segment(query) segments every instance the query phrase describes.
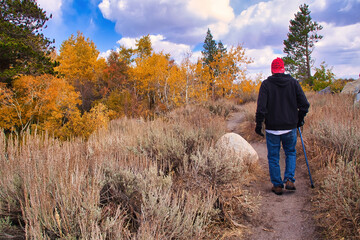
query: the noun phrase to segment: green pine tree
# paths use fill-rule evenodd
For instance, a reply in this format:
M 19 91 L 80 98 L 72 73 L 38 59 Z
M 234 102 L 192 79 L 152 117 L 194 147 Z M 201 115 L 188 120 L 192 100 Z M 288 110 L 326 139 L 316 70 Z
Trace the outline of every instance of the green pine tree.
M 218 52 L 222 53 L 221 54 L 221 56 L 222 56 L 226 55 L 227 51 L 227 49 L 226 49 L 221 41 L 220 40 L 217 46 Z
M 0 0 L 0 82 L 5 82 L 11 85 L 11 82 L 14 77 L 20 74 L 30 74 L 53 73 L 54 64 L 49 56 L 52 49 L 50 46 L 52 42 L 41 33 L 42 29 L 46 27 L 44 23 L 50 18 L 46 16 L 46 12 L 41 9 L 37 4 L 36 0 Z
M 217 53 L 218 50 L 217 45 L 215 40 L 213 40 L 213 37 L 211 33 L 210 29 L 208 29 L 207 33 L 203 46 L 204 51 L 201 51 L 203 56 L 203 60 L 204 64 L 208 65 L 215 60 L 214 59 L 214 58 Z
M 313 53 L 315 43 L 322 39 L 322 36 L 317 34 L 323 27 L 317 23 L 313 21 L 310 15 L 309 6 L 304 4 L 299 7 L 300 11 L 295 14 L 295 19 L 290 20 L 289 33 L 287 34 L 288 38 L 287 40 L 284 40 L 284 52 L 288 55 L 283 58 L 285 65 L 286 70 L 296 78 L 301 81 L 305 81 L 305 83 L 312 84 L 311 69 L 313 65 L 313 61 L 311 57 L 312 51 Z

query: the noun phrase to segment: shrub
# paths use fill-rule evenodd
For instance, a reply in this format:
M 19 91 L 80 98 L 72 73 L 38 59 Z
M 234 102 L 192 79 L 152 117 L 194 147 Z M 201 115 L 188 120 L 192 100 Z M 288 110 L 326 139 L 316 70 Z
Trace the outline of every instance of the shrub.
M 235 104 L 229 100 L 223 99 L 219 99 L 221 100 L 213 101 L 209 101 L 205 103 L 205 105 L 209 110 L 212 113 L 219 116 L 223 116 L 226 120 L 226 116 L 227 118 L 231 112 L 235 110 Z
M 319 210 L 320 212 L 317 217 L 321 225 L 326 228 L 325 235 L 328 239 L 360 239 L 360 170 L 359 163 L 353 162 L 346 163 L 342 160 L 338 160 L 338 163 L 334 166 L 330 166 L 327 170 L 324 179 L 321 183 L 321 188 L 318 197 L 316 198 L 315 205 Z
M 27 133 L 21 138 L 10 137 L 6 139 L 4 134 L 0 133 L 0 226 L 3 232 L 0 236 L 39 239 L 197 239 L 215 237 L 209 234 L 216 218 L 219 226 L 216 236 L 220 236 L 232 218 L 228 214 L 238 202 L 225 205 L 227 199 L 232 199 L 238 192 L 246 178 L 247 172 L 251 172 L 251 166 L 241 166 L 229 158 L 214 154 L 210 156 L 214 142 L 226 131 L 223 117 L 217 116 L 200 107 L 188 107 L 173 112 L 163 118 L 152 121 L 137 120 L 124 118 L 110 122 L 107 128 L 101 129 L 90 136 L 87 141 L 73 138 L 62 142 L 45 134 L 41 135 Z M 211 188 L 211 175 L 215 172 L 216 184 Z M 237 186 L 235 192 L 229 191 L 228 184 Z M 254 204 L 244 200 L 242 206 Z M 94 121 L 101 124 L 101 118 Z M 212 163 L 207 167 L 206 162 Z
M 261 74 L 257 76 L 255 80 L 244 80 L 242 81 L 238 84 L 239 88 L 239 94 L 238 98 L 240 99 L 239 102 L 240 103 L 245 103 L 254 101 L 257 99 L 259 90 L 261 85 L 261 80 L 263 77 Z
M 7 158 L 1 158 L 2 170 L 0 174 L 0 199 L 1 205 L 0 216 L 9 217 L 15 226 L 24 226 L 23 235 L 28 238 L 40 239 L 49 238 L 92 238 L 103 239 L 116 227 L 122 223 L 122 215 L 120 211 L 111 219 L 102 219 L 99 203 L 101 175 L 101 159 L 87 158 L 86 144 L 80 140 L 62 143 L 47 136 L 39 136 L 27 134 L 23 139 L 10 139 L 7 149 Z
M 310 145 L 309 157 L 312 166 L 316 166 L 317 170 L 315 176 L 315 181 L 320 182 L 320 190 L 315 198 L 315 205 L 319 214 L 318 218 L 320 226 L 324 228 L 324 234 L 327 238 L 336 239 L 346 238 L 349 239 L 356 239 L 360 237 L 359 204 L 360 181 L 359 176 L 360 170 L 359 166 L 360 152 L 359 146 L 360 142 L 360 109 L 353 106 L 353 97 L 345 95 L 320 95 L 314 94 L 308 97 L 311 104 L 309 115 L 305 118 L 304 135 L 306 144 Z
M 316 94 L 310 97 L 311 107 L 309 114 L 305 119 L 305 121 L 309 121 L 308 127 L 304 129 L 308 138 L 315 142 L 322 147 L 334 150 L 336 154 L 341 156 L 346 161 L 350 161 L 359 159 L 360 153 L 359 145 L 360 143 L 360 131 L 359 127 L 360 119 L 360 109 L 353 107 L 353 97 L 346 95 L 332 95 L 324 96 Z
M 347 83 L 347 81 L 345 80 L 339 79 L 337 79 L 333 81 L 330 85 L 331 91 L 334 93 L 340 93 L 344 87 Z

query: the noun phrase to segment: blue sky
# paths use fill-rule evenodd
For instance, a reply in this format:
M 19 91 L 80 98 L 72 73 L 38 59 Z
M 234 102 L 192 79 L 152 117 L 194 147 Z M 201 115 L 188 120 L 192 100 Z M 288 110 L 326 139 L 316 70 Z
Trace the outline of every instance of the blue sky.
M 360 0 L 270 0 L 266 1 L 252 0 L 87 0 L 38 0 L 38 4 L 49 14 L 52 13 L 53 18 L 47 22 L 48 27 L 44 31 L 45 36 L 56 40 L 55 45 L 58 50 L 62 42 L 79 31 L 95 43 L 102 56 L 106 56 L 111 49 L 115 50 L 121 45 L 128 47 L 134 46 L 135 40 L 145 35 L 150 34 L 154 50 L 168 52 L 178 62 L 191 51 L 194 59 L 200 56 L 201 47 L 205 38 L 208 27 L 216 40 L 220 40 L 227 46 L 242 44 L 248 56 L 252 57 L 254 61 L 247 70 L 251 76 L 261 73 L 265 76 L 270 74 L 269 66 L 272 60 L 277 57 L 283 57 L 283 42 L 287 37 L 289 22 L 299 10 L 299 6 L 304 3 L 309 4 L 312 18 L 324 27 L 320 34 L 325 37 L 317 43 L 312 56 L 315 61 L 315 66 L 319 66 L 323 61 L 332 68 L 337 77 L 347 77 L 358 78 L 360 71 Z

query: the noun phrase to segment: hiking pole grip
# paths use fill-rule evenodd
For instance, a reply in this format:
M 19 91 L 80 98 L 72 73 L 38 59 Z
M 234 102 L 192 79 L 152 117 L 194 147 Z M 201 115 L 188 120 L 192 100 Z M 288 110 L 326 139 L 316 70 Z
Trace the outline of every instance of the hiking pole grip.
M 310 170 L 308 161 L 305 149 L 305 147 L 303 139 L 301 132 L 301 130 L 299 126 L 298 129 L 301 140 L 304 154 L 307 166 L 310 180 L 311 184 L 311 188 L 312 188 L 316 187 L 314 186 Z

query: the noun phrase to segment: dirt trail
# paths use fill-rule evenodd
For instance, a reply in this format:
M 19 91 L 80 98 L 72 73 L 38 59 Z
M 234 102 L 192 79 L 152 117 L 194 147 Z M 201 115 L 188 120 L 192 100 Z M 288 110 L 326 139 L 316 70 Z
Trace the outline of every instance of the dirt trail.
M 267 155 L 267 151 L 265 139 L 250 143 L 257 152 L 259 156 L 259 161 L 262 171 L 261 175 L 256 182 L 251 184 L 250 189 L 261 197 L 260 213 L 252 223 L 251 234 L 245 239 L 263 240 L 261 239 L 294 240 L 307 240 L 320 239 L 316 233 L 314 221 L 311 212 L 311 204 L 310 200 L 311 192 L 309 178 L 304 157 L 301 156 L 297 158 L 297 166 L 295 176 L 296 180 L 295 184 L 297 191 L 288 191 L 284 189 L 283 195 L 279 196 L 271 192 L 272 185 L 270 181 L 268 170 Z M 240 112 L 235 112 L 230 117 L 227 123 L 228 130 L 236 133 L 236 126 L 243 121 L 243 114 Z M 282 174 L 284 173 L 284 163 L 285 157 L 282 149 L 281 154 L 280 162 Z M 302 145 L 300 138 L 298 138 L 298 144 Z

